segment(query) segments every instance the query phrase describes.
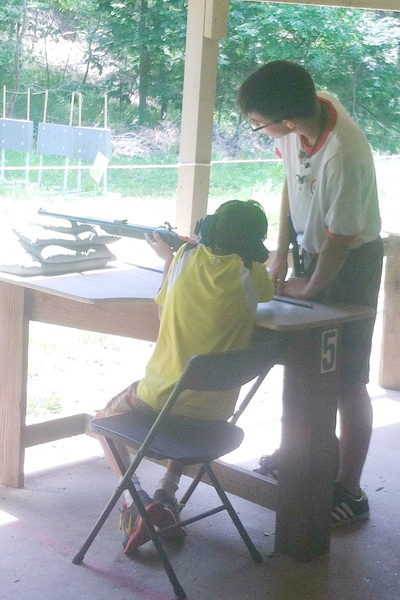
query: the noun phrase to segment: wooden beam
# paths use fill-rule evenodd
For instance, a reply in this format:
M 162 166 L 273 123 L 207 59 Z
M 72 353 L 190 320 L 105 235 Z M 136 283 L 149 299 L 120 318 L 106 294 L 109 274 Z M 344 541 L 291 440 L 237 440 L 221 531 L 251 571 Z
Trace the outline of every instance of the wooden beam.
M 279 3 L 309 5 L 334 6 L 347 8 L 374 9 L 379 10 L 400 11 L 400 5 L 399 0 L 304 0 L 300 2 L 293 2 L 293 0 L 275 0 Z M 265 2 L 270 0 L 243 0 L 246 1 L 250 1 Z
M 48 420 L 43 422 L 31 424 L 25 427 L 25 448 L 69 437 L 86 433 L 87 415 L 84 413 Z
M 221 460 L 217 460 L 212 463 L 212 467 L 222 486 L 225 492 L 230 493 L 261 506 L 276 511 L 278 496 L 278 488 L 277 483 L 263 476 L 238 466 L 226 463 Z M 198 471 L 198 465 L 194 465 L 186 468 L 184 474 L 190 477 L 194 478 Z M 208 484 L 210 483 L 206 475 L 202 481 Z

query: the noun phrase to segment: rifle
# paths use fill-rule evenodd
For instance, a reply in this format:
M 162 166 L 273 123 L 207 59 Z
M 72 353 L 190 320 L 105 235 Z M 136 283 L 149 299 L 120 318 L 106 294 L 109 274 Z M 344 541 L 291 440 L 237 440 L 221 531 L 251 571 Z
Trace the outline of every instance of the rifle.
M 82 223 L 97 225 L 107 233 L 125 237 L 129 237 L 137 239 L 145 239 L 145 234 L 152 236 L 153 232 L 157 232 L 163 241 L 167 243 L 174 252 L 185 243 L 180 239 L 179 235 L 172 230 L 172 226 L 166 221 L 163 226 L 154 227 L 132 224 L 128 223 L 126 219 L 110 221 L 88 217 L 82 217 L 50 212 L 40 208 L 38 214 L 45 216 L 69 220 L 71 224 Z
M 301 252 L 300 247 L 297 241 L 297 235 L 295 230 L 293 224 L 290 214 L 287 214 L 287 223 L 289 235 L 289 243 L 291 247 L 293 262 L 294 273 L 296 277 L 304 277 L 304 271 L 303 258 Z

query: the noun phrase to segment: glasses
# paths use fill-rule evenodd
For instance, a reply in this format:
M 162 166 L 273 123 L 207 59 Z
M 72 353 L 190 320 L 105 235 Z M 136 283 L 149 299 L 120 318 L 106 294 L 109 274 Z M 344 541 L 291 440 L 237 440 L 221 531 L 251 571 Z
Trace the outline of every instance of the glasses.
M 251 120 L 250 123 L 250 127 L 253 132 L 256 132 L 261 130 L 262 129 L 270 126 L 275 124 L 277 123 L 271 122 L 273 121 L 267 123 L 255 126 L 253 124 Z

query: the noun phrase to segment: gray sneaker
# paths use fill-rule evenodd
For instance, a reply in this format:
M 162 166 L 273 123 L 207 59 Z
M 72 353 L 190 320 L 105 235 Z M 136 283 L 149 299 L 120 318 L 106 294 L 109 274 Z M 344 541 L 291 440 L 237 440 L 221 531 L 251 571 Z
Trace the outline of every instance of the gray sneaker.
M 269 455 L 264 455 L 260 458 L 259 463 L 259 468 L 253 470 L 253 471 L 262 475 L 270 477 L 278 481 L 278 471 L 279 451 L 279 447 L 273 454 Z
M 334 486 L 333 503 L 333 507 L 331 515 L 331 526 L 334 528 L 354 522 L 368 519 L 370 515 L 368 498 L 364 490 L 362 490 L 359 498 L 354 496 L 340 484 L 335 482 Z

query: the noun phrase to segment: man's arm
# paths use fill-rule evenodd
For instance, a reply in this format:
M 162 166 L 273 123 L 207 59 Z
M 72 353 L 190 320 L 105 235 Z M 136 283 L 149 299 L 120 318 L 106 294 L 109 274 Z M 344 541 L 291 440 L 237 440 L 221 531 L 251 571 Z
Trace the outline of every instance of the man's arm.
M 349 253 L 349 246 L 341 241 L 334 239 L 326 238 L 322 246 L 314 272 L 310 278 L 301 278 L 289 280 L 284 284 L 283 290 L 283 294 L 301 299 L 306 299 L 314 296 L 328 287 L 339 272 L 343 266 Z
M 283 286 L 288 268 L 289 236 L 287 217 L 290 212 L 288 195 L 287 180 L 285 179 L 284 185 L 282 191 L 282 197 L 281 202 L 279 223 L 278 244 L 272 263 L 269 269 L 269 273 L 274 283 L 278 295 L 283 294 Z

